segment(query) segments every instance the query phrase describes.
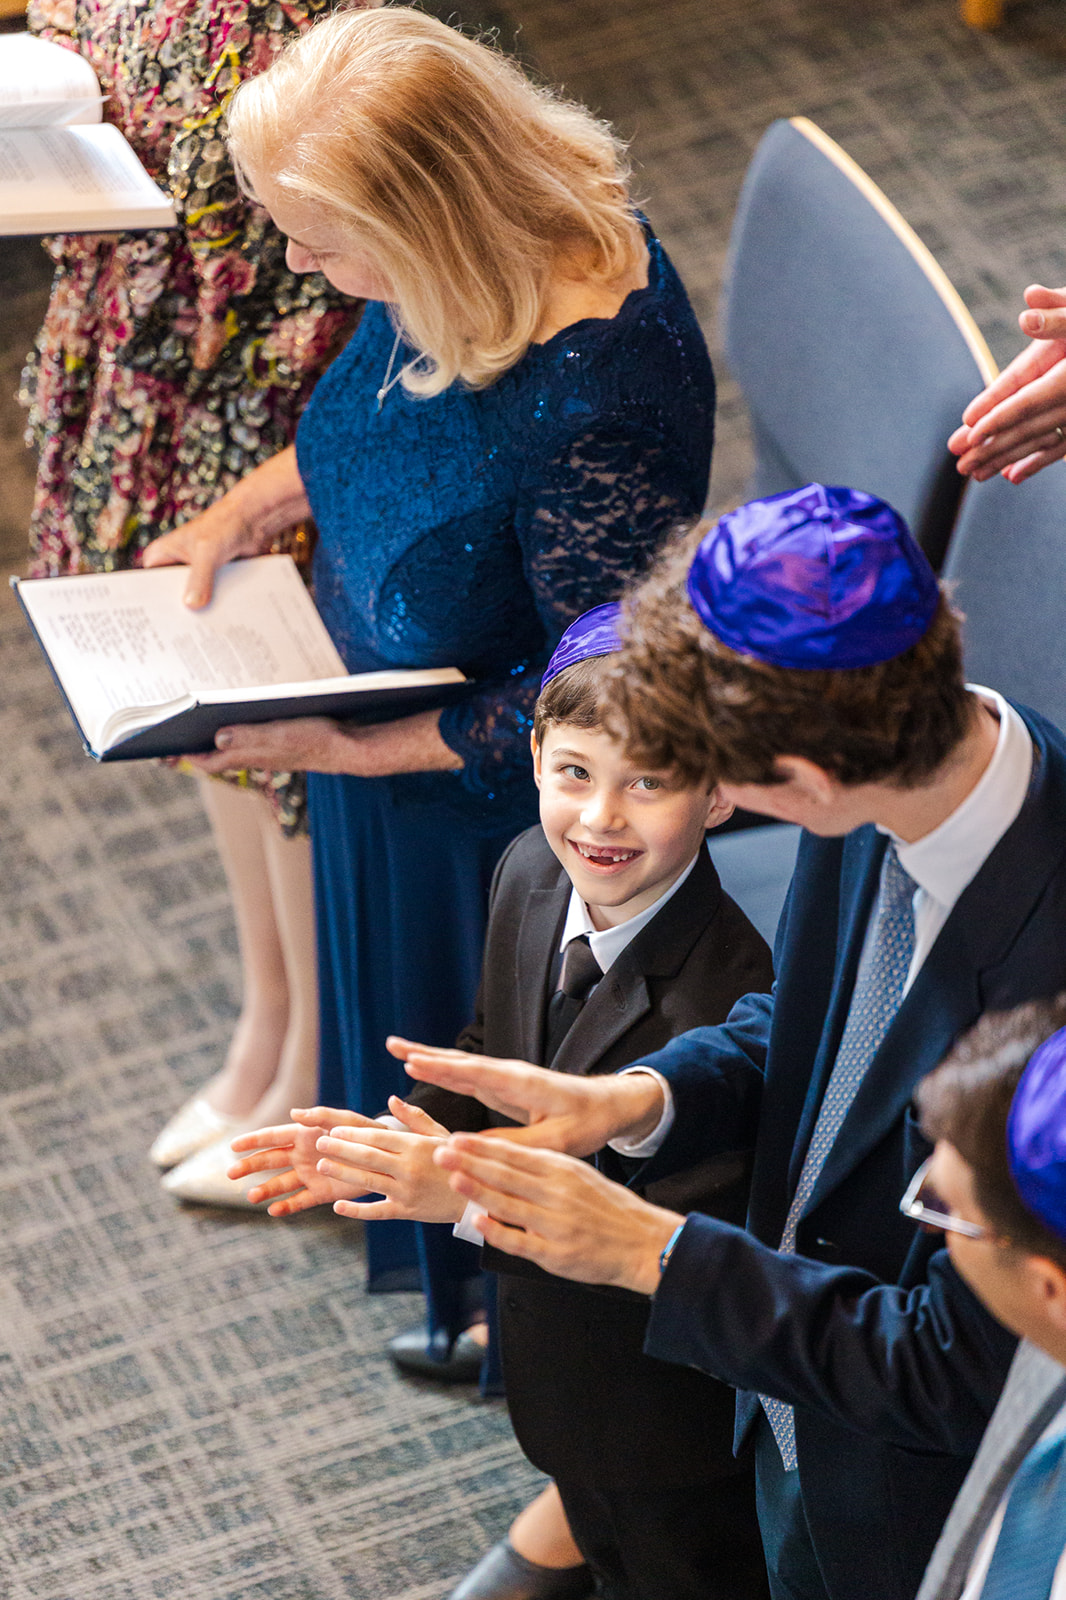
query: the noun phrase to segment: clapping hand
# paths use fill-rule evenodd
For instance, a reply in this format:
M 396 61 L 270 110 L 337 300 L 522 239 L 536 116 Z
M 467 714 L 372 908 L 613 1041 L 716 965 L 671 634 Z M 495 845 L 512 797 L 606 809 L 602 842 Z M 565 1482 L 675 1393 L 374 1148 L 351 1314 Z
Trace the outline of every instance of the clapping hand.
M 227 1170 L 230 1179 L 239 1179 L 261 1171 L 272 1175 L 248 1192 L 252 1205 L 272 1200 L 268 1209 L 270 1216 L 281 1217 L 365 1192 L 365 1188 L 338 1182 L 319 1173 L 317 1142 L 324 1132 L 343 1124 L 351 1127 L 380 1126 L 356 1112 L 323 1107 L 292 1110 L 293 1123 L 257 1130 L 235 1138 L 230 1148 L 242 1158 Z
M 392 1095 L 387 1103 L 392 1116 L 405 1126 L 399 1129 L 379 1122 L 357 1127 L 339 1125 L 317 1141 L 319 1176 L 344 1188 L 347 1195 L 373 1193 L 384 1195 L 382 1200 L 367 1202 L 338 1197 L 333 1209 L 340 1215 L 365 1221 L 403 1219 L 430 1222 L 458 1222 L 466 1207 L 450 1188 L 447 1175 L 433 1163 L 434 1152 L 446 1142 L 450 1131 L 419 1108 Z
M 497 1136 L 456 1134 L 436 1152 L 434 1160 L 449 1176 L 454 1192 L 479 1208 L 471 1221 L 489 1244 L 512 1255 L 533 1261 L 551 1273 L 577 1281 L 622 1287 L 652 1295 L 659 1281 L 659 1257 L 683 1218 L 677 1214 L 652 1205 L 620 1185 L 612 1182 L 586 1163 L 553 1151 L 528 1149 Z
M 393 1036 L 386 1041 L 388 1050 L 404 1062 L 409 1076 L 473 1098 L 523 1126 L 498 1130 L 496 1137 L 521 1145 L 529 1145 L 579 1156 L 592 1155 L 616 1137 L 642 1137 L 654 1130 L 663 1109 L 661 1088 L 650 1074 L 607 1075 L 583 1077 L 553 1072 L 526 1062 L 479 1056 L 453 1049 L 433 1048 Z

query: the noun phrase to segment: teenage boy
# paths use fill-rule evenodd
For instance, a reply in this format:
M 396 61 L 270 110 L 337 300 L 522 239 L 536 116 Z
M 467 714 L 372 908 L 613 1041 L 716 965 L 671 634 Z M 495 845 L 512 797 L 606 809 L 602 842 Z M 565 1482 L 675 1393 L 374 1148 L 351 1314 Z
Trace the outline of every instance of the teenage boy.
M 637 591 L 611 687 L 633 760 L 715 773 L 729 800 L 806 829 L 776 941 L 776 991 L 746 996 L 723 1027 L 696 1029 L 644 1061 L 653 1072 L 577 1082 L 521 1067 L 411 1051 L 411 1075 L 509 1106 L 534 1125 L 493 1140 L 463 1134 L 437 1155 L 461 1195 L 481 1207 L 484 1238 L 563 1275 L 654 1294 L 646 1352 L 712 1373 L 738 1387 L 737 1444 L 755 1438 L 760 1519 L 774 1594 L 784 1600 L 910 1600 L 1004 1381 L 1014 1342 L 979 1304 L 936 1241 L 907 1229 L 895 1206 L 899 1190 L 929 1151 L 909 1106 L 915 1085 L 980 1013 L 1055 992 L 1066 984 L 1066 742 L 1047 722 L 963 681 L 959 626 L 922 554 L 893 510 L 868 494 L 814 485 L 738 509 L 699 539 L 675 547 Z M 641 1186 L 744 1140 L 759 1120 L 747 1230 L 651 1205 L 556 1151 L 581 1155 L 619 1137 L 644 1138 Z
M 495 874 L 477 1015 L 460 1042 L 467 1050 L 542 1061 L 557 1074 L 578 1078 L 614 1072 L 658 1049 L 684 1028 L 725 1019 L 738 996 L 772 981 L 771 953 L 722 888 L 705 846 L 705 832 L 731 814 L 704 775 L 636 765 L 604 727 L 599 701 L 611 654 L 619 648 L 619 606 L 601 606 L 570 625 L 549 664 L 535 712 L 533 753 L 542 824 L 511 844 Z M 749 1600 L 767 1592 L 750 1459 L 733 1460 L 733 1390 L 704 1375 L 644 1356 L 648 1301 L 625 1289 L 589 1290 L 493 1251 L 485 1264 L 498 1272 L 501 1342 L 508 1403 L 518 1440 L 533 1463 L 555 1479 L 572 1533 L 603 1594 L 617 1600 Z M 476 1100 L 421 1086 L 417 1109 L 392 1100 L 390 1109 L 407 1127 L 342 1126 L 313 1146 L 319 1127 L 304 1135 L 303 1165 L 293 1163 L 313 1202 L 377 1191 L 384 1201 L 337 1204 L 341 1214 L 365 1220 L 399 1216 L 460 1222 L 464 1209 L 431 1156 L 449 1129 L 500 1125 Z M 649 1192 L 656 1203 L 743 1220 L 748 1163 L 740 1147 L 672 1174 Z M 456 1592 L 456 1600 L 563 1594 L 565 1575 L 518 1560 L 507 1545 L 494 1549 Z M 257 1200 L 293 1189 L 292 1172 L 255 1190 Z M 241 1173 L 278 1163 L 276 1150 L 241 1164 Z M 236 1142 L 236 1148 L 272 1141 L 269 1130 Z
M 1066 1586 L 1066 1256 L 1066 995 L 984 1017 L 920 1086 L 916 1097 L 925 1134 L 936 1142 L 931 1160 L 917 1173 L 900 1209 L 924 1226 L 944 1231 L 953 1265 L 996 1317 L 1023 1339 L 997 1410 L 939 1541 L 918 1596 L 922 1600 L 1061 1600 Z

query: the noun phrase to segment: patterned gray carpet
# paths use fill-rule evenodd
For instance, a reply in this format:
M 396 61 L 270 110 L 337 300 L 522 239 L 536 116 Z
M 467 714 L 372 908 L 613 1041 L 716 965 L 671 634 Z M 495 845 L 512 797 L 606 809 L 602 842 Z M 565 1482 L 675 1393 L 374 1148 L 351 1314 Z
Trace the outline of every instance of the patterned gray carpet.
M 9 758 L 0 816 L 0 1499 L 0 1595 L 9 1600 L 378 1600 L 437 1596 L 503 1525 L 536 1479 L 513 1445 L 502 1409 L 398 1381 L 383 1357 L 383 1340 L 419 1315 L 415 1296 L 365 1297 L 359 1230 L 327 1214 L 287 1223 L 173 1205 L 143 1157 L 155 1128 L 221 1056 L 236 1008 L 234 942 L 221 876 L 192 786 L 167 770 L 99 768 L 85 760 L 9 602 L 0 614 L 0 741 Z
M 938 258 L 974 314 L 1001 365 L 1021 346 L 1015 319 L 1022 288 L 1031 281 L 1066 283 L 1066 9 L 1059 0 L 1019 0 L 1010 6 L 1008 27 L 994 36 L 965 29 L 954 0 L 668 0 L 664 5 L 637 0 L 523 0 L 509 8 L 522 22 L 521 39 L 547 75 L 596 108 L 630 139 L 649 213 L 672 253 L 709 335 L 721 385 L 711 503 L 722 505 L 743 493 L 751 467 L 743 408 L 722 362 L 714 327 L 730 222 L 746 165 L 766 125 L 775 118 L 804 113 L 822 126 L 872 175 Z
M 221 876 L 191 784 L 154 766 L 100 769 L 86 761 L 5 590 L 0 606 L 0 1120 L 0 1600 L 435 1600 L 506 1521 L 537 1480 L 518 1455 L 499 1407 L 398 1382 L 381 1358 L 384 1338 L 416 1317 L 414 1298 L 364 1296 L 358 1231 L 326 1215 L 285 1224 L 170 1204 L 143 1156 L 157 1125 L 219 1061 L 237 1006 L 234 937 Z M 749 153 L 769 119 L 800 111 L 815 117 L 874 175 L 938 255 L 972 307 L 1001 361 L 1019 345 L 1012 318 L 1024 283 L 1066 280 L 1066 11 L 1054 0 L 1015 4 L 1000 36 L 969 35 L 946 0 L 511 0 L 506 12 L 471 9 L 462 20 L 495 22 L 545 69 L 632 134 L 647 201 L 711 332 L 728 224 Z M 7 569 L 23 563 L 29 469 L 11 396 L 46 284 L 37 245 L 9 241 L 0 254 L 0 553 Z M 742 409 L 725 383 L 713 491 L 719 502 L 742 490 L 748 463 Z

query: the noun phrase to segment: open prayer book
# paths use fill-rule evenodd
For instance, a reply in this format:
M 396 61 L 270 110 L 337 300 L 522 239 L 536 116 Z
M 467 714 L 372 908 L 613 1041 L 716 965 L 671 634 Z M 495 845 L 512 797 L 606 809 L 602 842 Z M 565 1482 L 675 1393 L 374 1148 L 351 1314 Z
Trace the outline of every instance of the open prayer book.
M 190 610 L 183 601 L 189 568 L 178 566 L 11 582 L 90 755 L 101 761 L 177 755 L 211 750 L 219 727 L 317 715 L 362 723 L 390 720 L 444 705 L 467 692 L 467 679 L 454 667 L 348 674 L 289 555 L 269 555 L 231 563 L 218 570 L 213 600 L 201 611 Z
M 0 235 L 127 230 L 176 227 L 176 216 L 169 198 L 154 182 L 119 129 L 102 121 L 103 99 L 96 75 L 83 57 L 65 47 L 27 34 L 0 35 Z

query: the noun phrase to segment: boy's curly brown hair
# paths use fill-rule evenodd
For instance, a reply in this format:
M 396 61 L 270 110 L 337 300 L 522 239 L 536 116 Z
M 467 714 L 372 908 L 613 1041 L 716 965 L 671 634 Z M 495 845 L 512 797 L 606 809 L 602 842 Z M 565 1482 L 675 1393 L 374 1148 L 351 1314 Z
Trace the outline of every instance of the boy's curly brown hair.
M 941 766 L 964 737 L 974 712 L 964 681 L 959 617 L 944 595 L 925 635 L 913 647 L 884 663 L 844 670 L 806 670 L 778 667 L 737 653 L 714 638 L 688 600 L 686 580 L 692 557 L 710 525 L 705 522 L 676 536 L 626 601 L 626 639 L 622 651 L 611 658 L 603 690 L 609 726 L 635 760 L 653 769 L 673 766 L 689 781 L 707 777 L 731 783 L 769 785 L 785 780 L 776 763 L 780 756 L 804 757 L 846 785 L 883 781 L 901 787 L 918 786 Z

